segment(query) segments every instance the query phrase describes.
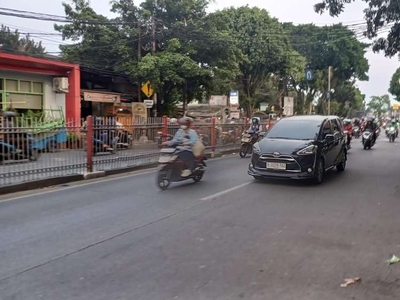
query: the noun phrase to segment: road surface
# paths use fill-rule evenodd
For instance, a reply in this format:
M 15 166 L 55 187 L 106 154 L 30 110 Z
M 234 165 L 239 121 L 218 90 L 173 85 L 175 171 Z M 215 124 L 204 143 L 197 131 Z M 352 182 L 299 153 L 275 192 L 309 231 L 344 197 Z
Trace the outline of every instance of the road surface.
M 400 256 L 400 190 L 398 181 L 400 165 L 400 145 L 389 143 L 382 137 L 374 149 L 363 151 L 358 142 L 353 145 L 345 173 L 331 172 L 322 185 L 316 186 L 300 182 L 256 182 L 245 173 L 249 159 L 241 159 L 236 156 L 211 161 L 203 182 L 179 184 L 164 192 L 157 190 L 153 171 L 122 177 L 52 189 L 0 202 L 0 299 L 15 300 L 60 299 L 79 300 L 164 300 L 168 299 L 199 300 L 245 299 L 252 300 L 338 300 L 342 299 L 379 300 L 400 299 L 400 264 L 389 266 L 385 262 L 393 254 Z M 339 287 L 345 278 L 361 277 L 361 282 L 344 288 Z
M 0 165 L 0 186 L 14 184 L 53 177 L 78 174 L 82 174 L 87 172 L 87 163 L 86 152 L 82 149 L 78 150 L 69 150 L 52 153 L 45 153 L 41 154 L 38 161 L 33 162 L 25 161 L 18 161 L 8 162 L 4 165 Z M 93 156 L 93 171 L 105 171 L 133 167 L 156 162 L 159 157 L 159 150 L 157 145 L 141 145 L 131 149 L 119 149 L 116 154 L 106 153 L 101 153 Z M 230 144 L 216 147 L 216 152 L 221 151 L 228 151 L 239 148 L 240 144 Z M 212 151 L 210 146 L 206 151 L 207 154 Z

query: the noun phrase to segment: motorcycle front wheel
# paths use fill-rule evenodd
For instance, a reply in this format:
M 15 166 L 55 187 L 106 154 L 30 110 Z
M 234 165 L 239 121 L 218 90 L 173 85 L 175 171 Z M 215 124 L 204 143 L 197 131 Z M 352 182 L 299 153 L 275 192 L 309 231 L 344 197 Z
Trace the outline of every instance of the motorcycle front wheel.
M 161 170 L 158 172 L 157 179 L 157 183 L 158 187 L 162 190 L 167 190 L 169 187 L 171 183 L 170 179 L 168 176 L 167 172 Z
M 241 158 L 245 158 L 248 152 L 248 144 L 242 144 L 239 154 Z

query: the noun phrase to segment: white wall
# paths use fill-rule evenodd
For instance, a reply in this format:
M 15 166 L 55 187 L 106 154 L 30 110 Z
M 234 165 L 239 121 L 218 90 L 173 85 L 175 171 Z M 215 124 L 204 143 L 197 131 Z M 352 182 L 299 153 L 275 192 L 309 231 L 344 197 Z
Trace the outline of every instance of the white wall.
M 4 78 L 11 79 L 32 81 L 43 82 L 44 86 L 44 94 L 43 109 L 55 109 L 57 110 L 61 108 L 65 117 L 65 102 L 66 95 L 62 93 L 55 93 L 52 88 L 53 82 L 53 78 L 54 76 L 37 74 L 33 73 L 28 73 L 13 71 L 0 70 L 0 78 Z

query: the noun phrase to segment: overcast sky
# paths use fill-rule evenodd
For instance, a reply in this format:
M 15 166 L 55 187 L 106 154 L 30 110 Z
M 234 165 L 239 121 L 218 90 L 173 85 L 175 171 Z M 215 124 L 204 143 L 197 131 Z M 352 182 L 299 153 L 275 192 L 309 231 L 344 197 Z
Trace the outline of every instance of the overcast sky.
M 363 21 L 363 10 L 366 4 L 360 0 L 357 2 L 348 6 L 345 12 L 338 18 L 332 18 L 325 14 L 321 16 L 317 14 L 313 11 L 313 4 L 319 0 L 216 0 L 209 10 L 211 11 L 231 6 L 241 6 L 246 5 L 262 7 L 269 11 L 271 15 L 283 22 L 304 23 L 314 23 L 318 25 L 330 24 L 340 22 L 347 24 L 359 23 Z M 373 95 L 382 95 L 388 93 L 389 83 L 392 75 L 399 66 L 398 58 L 388 59 L 381 54 L 375 54 L 369 51 L 367 55 L 370 65 L 370 69 L 369 74 L 370 78 L 370 82 L 359 82 L 360 90 L 367 95 L 367 99 Z M 58 15 L 64 15 L 62 4 L 63 0 L 39 0 L 35 1 L 23 0 L 0 0 L 0 7 Z M 21 19 L 13 17 L 1 16 L 1 22 L 5 25 L 9 26 L 13 29 L 18 29 L 22 32 L 39 33 L 54 33 L 52 22 L 25 19 Z M 37 35 L 36 39 L 41 39 L 48 52 L 59 52 L 58 47 L 60 43 L 65 43 L 57 36 L 41 35 Z M 110 10 L 109 0 L 91 0 L 91 4 L 95 11 L 104 15 L 111 16 Z

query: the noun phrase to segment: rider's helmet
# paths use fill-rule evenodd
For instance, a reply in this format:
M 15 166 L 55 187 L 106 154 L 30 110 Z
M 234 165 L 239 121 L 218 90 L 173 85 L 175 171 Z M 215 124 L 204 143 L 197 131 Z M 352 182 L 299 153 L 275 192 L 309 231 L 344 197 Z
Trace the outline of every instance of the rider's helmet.
M 346 125 L 344 126 L 349 125 L 351 124 L 351 120 L 349 119 L 344 119 L 343 121 L 343 125 Z
M 190 127 L 192 123 L 192 119 L 188 117 L 183 117 L 178 120 L 178 122 L 179 124 L 182 129 L 186 129 L 190 128 Z
M 260 118 L 258 117 L 253 117 L 252 120 L 252 124 L 257 125 L 259 125 L 260 121 Z

